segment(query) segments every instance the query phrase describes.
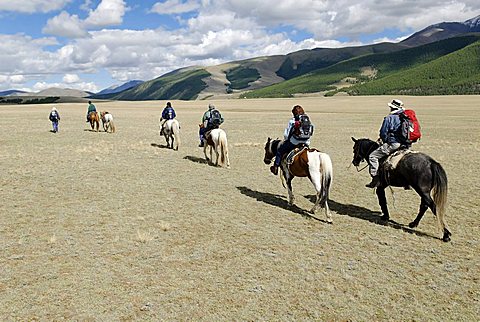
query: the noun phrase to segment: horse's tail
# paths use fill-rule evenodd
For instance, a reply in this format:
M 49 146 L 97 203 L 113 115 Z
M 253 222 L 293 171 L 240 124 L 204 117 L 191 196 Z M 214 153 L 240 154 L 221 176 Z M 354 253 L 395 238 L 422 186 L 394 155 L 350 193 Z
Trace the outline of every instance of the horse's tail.
M 222 130 L 219 131 L 218 140 L 218 146 L 220 157 L 220 165 L 229 167 L 228 148 L 228 143 L 226 133 Z
M 178 150 L 180 143 L 180 137 L 179 133 L 180 129 L 179 123 L 178 121 L 174 121 L 173 123 L 172 121 L 172 130 L 174 138 L 174 139 L 176 146 L 176 150 Z
M 319 153 L 320 165 L 320 171 L 322 180 L 321 184 L 322 190 L 320 198 L 321 198 L 319 204 L 323 206 L 328 201 L 330 188 L 333 178 L 333 168 L 331 159 L 329 155 L 325 153 Z
M 445 220 L 446 206 L 447 202 L 448 184 L 447 177 L 446 173 L 441 165 L 437 161 L 432 160 L 431 166 L 433 185 L 432 193 L 434 202 L 436 207 L 436 214 L 438 223 L 442 231 L 449 230 Z
M 115 133 L 116 130 L 115 125 L 113 121 L 110 121 L 110 129 L 111 133 Z

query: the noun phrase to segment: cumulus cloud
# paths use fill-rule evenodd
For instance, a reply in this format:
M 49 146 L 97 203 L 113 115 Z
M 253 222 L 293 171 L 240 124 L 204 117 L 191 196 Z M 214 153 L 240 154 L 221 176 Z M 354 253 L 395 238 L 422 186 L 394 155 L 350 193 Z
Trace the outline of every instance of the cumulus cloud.
M 155 3 L 151 9 L 150 12 L 161 14 L 178 14 L 191 12 L 196 10 L 200 8 L 200 2 L 193 0 L 184 1 L 176 0 L 167 0 L 167 1 Z
M 61 9 L 65 7 L 66 4 L 73 0 L 24 0 L 20 1 L 6 0 L 0 0 L 0 11 L 7 11 L 24 13 L 28 13 L 43 12 L 43 13 Z
M 84 20 L 80 19 L 77 15 L 71 15 L 67 12 L 63 11 L 58 15 L 48 20 L 46 25 L 42 30 L 43 33 L 70 38 L 82 38 L 89 37 L 88 30 L 107 26 L 119 25 L 123 22 L 123 17 L 127 9 L 125 1 L 121 0 L 102 0 L 95 10 L 89 10 L 89 16 Z M 90 5 L 90 1 L 87 0 L 82 6 L 83 9 Z
M 107 26 L 118 25 L 122 23 L 125 12 L 127 10 L 125 1 L 121 0 L 102 0 L 101 2 L 95 10 L 91 10 L 88 17 L 85 21 L 85 25 L 88 27 L 102 27 Z
M 88 34 L 84 27 L 83 21 L 76 15 L 71 15 L 64 11 L 58 15 L 48 20 L 46 26 L 42 30 L 43 33 L 48 34 L 70 38 L 76 38 L 87 37 Z

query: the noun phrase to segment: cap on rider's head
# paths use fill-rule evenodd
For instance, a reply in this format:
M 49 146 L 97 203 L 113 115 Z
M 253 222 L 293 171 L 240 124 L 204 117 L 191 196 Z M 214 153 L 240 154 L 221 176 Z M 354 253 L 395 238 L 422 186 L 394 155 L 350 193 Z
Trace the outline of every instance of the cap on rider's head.
M 171 102 L 167 102 L 166 105 L 167 107 L 171 107 Z
M 52 111 L 56 111 L 56 107 L 52 107 Z
M 215 109 L 215 108 L 214 104 L 210 103 L 209 106 L 209 110 L 211 110 Z
M 304 109 L 299 105 L 295 105 L 292 110 L 292 112 L 293 116 L 297 116 L 300 115 L 305 114 Z
M 393 99 L 388 105 L 392 111 L 398 109 L 403 108 L 404 104 L 401 100 L 397 99 Z

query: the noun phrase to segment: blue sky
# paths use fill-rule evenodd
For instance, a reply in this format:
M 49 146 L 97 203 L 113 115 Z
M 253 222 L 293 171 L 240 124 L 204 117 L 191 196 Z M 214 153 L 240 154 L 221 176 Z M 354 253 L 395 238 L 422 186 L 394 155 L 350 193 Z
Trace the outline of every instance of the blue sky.
M 465 21 L 480 14 L 480 1 L 439 0 L 435 1 L 367 0 L 356 1 L 336 0 L 169 0 L 165 1 L 151 0 L 140 1 L 122 0 L 0 0 L 0 71 L 0 90 L 15 89 L 38 91 L 51 87 L 74 88 L 96 92 L 115 84 L 120 84 L 133 79 L 149 80 L 176 69 L 194 65 L 204 66 L 266 55 L 284 54 L 303 49 L 352 46 L 388 41 L 396 42 L 432 24 L 447 21 Z

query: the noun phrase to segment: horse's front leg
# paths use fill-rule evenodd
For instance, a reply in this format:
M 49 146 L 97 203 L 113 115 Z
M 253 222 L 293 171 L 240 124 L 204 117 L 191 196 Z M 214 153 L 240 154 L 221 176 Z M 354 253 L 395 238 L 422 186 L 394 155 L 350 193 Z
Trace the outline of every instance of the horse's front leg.
M 388 221 L 389 219 L 389 214 L 385 192 L 385 188 L 381 187 L 376 188 L 376 192 L 378 199 L 379 204 L 383 215 L 382 215 L 381 219 L 384 220 Z
M 207 155 L 207 148 L 210 146 L 205 142 L 204 141 L 204 146 L 203 150 L 206 161 L 209 162 L 210 160 Z M 211 154 L 211 149 L 210 152 Z

